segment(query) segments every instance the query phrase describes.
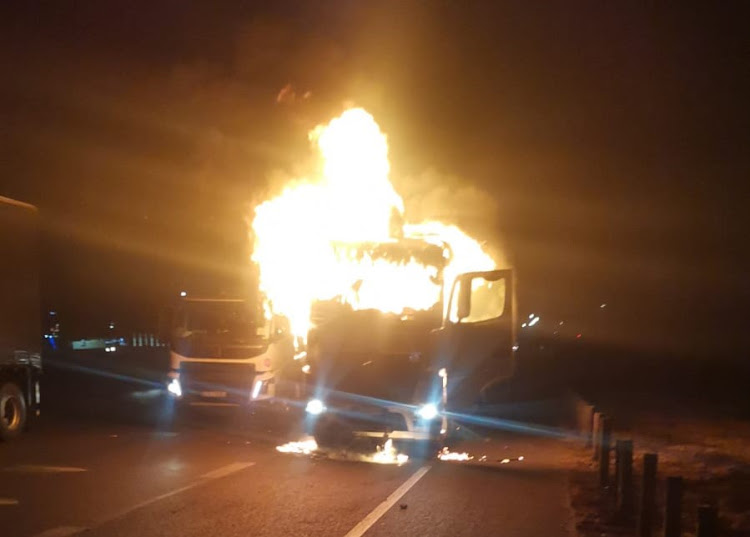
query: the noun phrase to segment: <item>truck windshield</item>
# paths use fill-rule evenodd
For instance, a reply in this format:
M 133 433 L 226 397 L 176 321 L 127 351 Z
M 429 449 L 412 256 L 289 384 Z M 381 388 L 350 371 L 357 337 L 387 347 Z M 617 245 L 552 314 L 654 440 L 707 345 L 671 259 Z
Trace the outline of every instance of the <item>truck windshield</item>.
M 255 330 L 256 324 L 254 314 L 245 302 L 237 301 L 203 301 L 199 302 L 187 302 L 185 314 L 185 328 L 194 332 L 217 333 L 244 334 Z

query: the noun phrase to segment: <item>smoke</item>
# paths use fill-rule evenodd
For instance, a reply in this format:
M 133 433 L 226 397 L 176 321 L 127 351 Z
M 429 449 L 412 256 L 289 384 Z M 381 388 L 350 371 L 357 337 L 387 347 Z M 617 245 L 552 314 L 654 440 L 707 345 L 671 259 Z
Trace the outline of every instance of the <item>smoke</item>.
M 394 178 L 393 182 L 396 189 L 403 198 L 405 210 L 404 219 L 409 223 L 419 223 L 432 220 L 438 220 L 444 223 L 456 225 L 481 242 L 483 247 L 495 260 L 499 267 L 508 267 L 510 263 L 503 244 L 499 221 L 499 206 L 495 198 L 488 193 L 455 175 L 443 174 L 431 168 L 419 174 L 402 178 Z

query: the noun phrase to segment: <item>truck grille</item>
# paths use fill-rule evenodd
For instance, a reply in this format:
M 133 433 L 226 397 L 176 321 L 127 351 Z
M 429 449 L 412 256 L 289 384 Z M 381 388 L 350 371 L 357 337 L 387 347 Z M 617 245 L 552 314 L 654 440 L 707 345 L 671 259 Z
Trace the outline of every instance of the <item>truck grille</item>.
M 250 393 L 255 375 L 255 365 L 246 363 L 240 364 L 200 362 L 182 362 L 180 366 L 180 382 L 184 393 L 199 396 L 206 393 L 217 393 L 226 392 L 226 396 L 221 397 L 232 400 L 247 400 Z

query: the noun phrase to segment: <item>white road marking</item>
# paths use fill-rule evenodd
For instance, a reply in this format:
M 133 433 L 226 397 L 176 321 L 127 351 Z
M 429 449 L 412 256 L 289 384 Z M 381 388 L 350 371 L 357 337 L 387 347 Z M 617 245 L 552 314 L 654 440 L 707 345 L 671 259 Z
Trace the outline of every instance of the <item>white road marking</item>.
M 8 498 L 0 497 L 0 506 L 11 506 L 18 505 L 19 503 L 18 499 L 12 498 Z
M 380 518 L 403 496 L 430 470 L 431 466 L 426 465 L 419 469 L 413 474 L 381 503 L 344 536 L 346 537 L 360 537 Z
M 201 476 L 202 479 L 214 479 L 219 478 L 244 469 L 248 467 L 253 465 L 255 463 L 249 462 L 236 462 L 206 473 Z
M 35 535 L 34 537 L 68 537 L 84 531 L 88 529 L 83 527 L 61 526 L 59 527 L 51 528 Z
M 97 525 L 119 518 L 128 514 L 133 511 L 184 492 L 209 481 L 230 475 L 254 465 L 254 462 L 236 462 L 219 468 L 202 475 L 198 480 L 179 488 L 146 500 L 122 510 L 104 520 L 98 522 Z
M 60 466 L 34 465 L 25 465 L 16 465 L 4 468 L 3 471 L 8 472 L 31 473 L 67 473 L 86 472 L 87 468 Z
M 80 527 L 59 527 L 46 530 L 33 537 L 68 537 L 104 524 L 124 516 L 134 511 L 189 490 L 209 481 L 230 475 L 245 469 L 256 464 L 253 462 L 235 462 L 204 474 L 196 481 L 187 485 L 130 506 L 104 519 L 100 520 L 94 525 L 88 528 Z

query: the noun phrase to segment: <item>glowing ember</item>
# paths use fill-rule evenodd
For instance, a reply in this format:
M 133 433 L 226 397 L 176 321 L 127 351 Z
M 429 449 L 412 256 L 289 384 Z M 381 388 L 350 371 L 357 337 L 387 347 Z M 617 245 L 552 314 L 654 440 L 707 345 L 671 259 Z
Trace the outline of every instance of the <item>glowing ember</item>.
M 276 450 L 283 453 L 291 453 L 308 455 L 317 451 L 318 450 L 318 446 L 316 442 L 312 437 L 301 441 L 292 442 L 276 447 Z
M 462 453 L 452 452 L 445 446 L 438 454 L 438 458 L 443 461 L 466 461 L 473 460 L 474 457 L 465 452 Z
M 387 440 L 383 446 L 378 446 L 377 451 L 371 454 L 363 454 L 354 452 L 319 449 L 316 441 L 312 438 L 307 438 L 300 441 L 292 442 L 275 447 L 278 452 L 306 455 L 316 454 L 325 456 L 331 459 L 367 462 L 381 464 L 392 464 L 401 465 L 409 461 L 408 455 L 398 453 L 393 444 L 392 440 Z
M 334 300 L 357 309 L 376 309 L 389 313 L 428 310 L 440 302 L 442 288 L 435 266 L 410 256 L 395 260 L 374 255 L 366 250 L 342 247 L 341 244 L 392 243 L 403 236 L 419 238 L 441 247 L 447 242 L 453 255 L 439 261 L 445 265 L 443 281 L 450 286 L 456 274 L 469 270 L 486 270 L 495 268 L 495 263 L 476 241 L 454 226 L 436 222 L 405 224 L 403 201 L 390 182 L 387 139 L 372 116 L 361 108 L 347 110 L 328 124 L 316 127 L 309 135 L 321 158 L 319 173 L 290 184 L 280 195 L 257 206 L 252 224 L 254 238 L 253 259 L 260 268 L 260 287 L 269 301 L 273 312 L 288 317 L 293 335 L 303 342 L 310 327 L 311 306 L 317 301 Z
M 396 464 L 400 465 L 408 462 L 409 456 L 404 454 L 399 454 L 393 446 L 392 440 L 388 439 L 383 446 L 378 448 L 378 449 L 370 458 L 373 462 L 381 464 Z

